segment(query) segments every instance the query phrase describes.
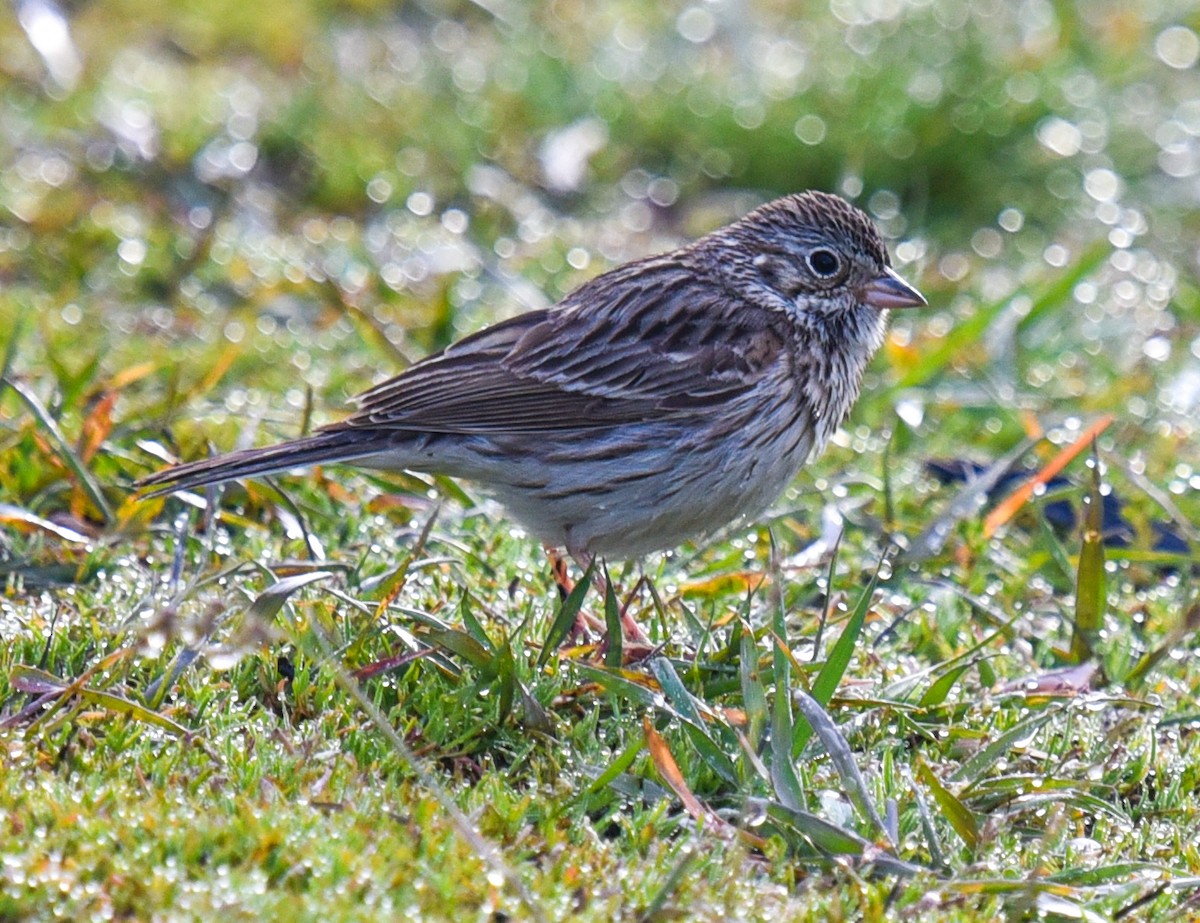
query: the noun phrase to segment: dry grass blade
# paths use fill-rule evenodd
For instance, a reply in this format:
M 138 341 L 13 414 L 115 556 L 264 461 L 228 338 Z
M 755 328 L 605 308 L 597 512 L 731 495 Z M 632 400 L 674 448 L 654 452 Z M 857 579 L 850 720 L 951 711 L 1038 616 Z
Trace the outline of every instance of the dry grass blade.
M 766 842 L 755 834 L 738 829 L 721 818 L 697 798 L 688 786 L 684 776 L 665 741 L 655 728 L 649 714 L 643 717 L 643 731 L 647 748 L 654 766 L 665 783 L 678 797 L 690 816 L 699 823 L 725 834 L 737 837 L 745 843 L 756 848 L 763 848 Z
M 54 536 L 62 541 L 78 544 L 88 544 L 93 540 L 89 536 L 36 515 L 28 511 L 7 503 L 0 503 L 0 523 L 21 530 L 38 530 Z
M 664 657 L 655 657 L 651 663 L 651 669 L 664 694 L 674 709 L 677 716 L 682 719 L 683 728 L 693 745 L 711 769 L 733 785 L 737 783 L 737 773 L 733 762 L 725 751 L 709 732 L 699 710 L 701 704 L 686 689 L 671 663 Z
M 37 695 L 56 694 L 63 697 L 76 696 L 81 700 L 94 706 L 123 715 L 141 723 L 153 725 L 181 737 L 187 737 L 192 733 L 180 724 L 142 704 L 108 691 L 73 682 L 69 683 L 42 670 L 22 666 L 14 670 L 10 677 L 10 682 L 14 690 Z
M 98 451 L 112 431 L 114 422 L 112 412 L 119 396 L 116 390 L 107 390 L 94 403 L 83 421 L 77 449 L 78 456 L 84 464 L 90 464 Z
M 9 676 L 13 689 L 41 697 L 41 704 L 56 703 L 47 712 L 43 712 L 37 719 L 39 723 L 45 721 L 64 703 L 73 697 L 110 711 L 126 715 L 140 722 L 154 725 L 181 736 L 188 736 L 191 732 L 177 723 L 144 705 L 103 689 L 89 685 L 90 680 L 99 673 L 109 669 L 132 656 L 134 648 L 124 647 L 104 656 L 72 681 L 64 680 L 44 670 L 21 665 L 16 667 Z M 17 717 L 22 718 L 33 716 L 22 711 Z M 14 719 L 10 719 L 0 726 L 6 726 Z
M 691 791 L 665 741 L 654 727 L 649 715 L 643 717 L 643 728 L 649 753 L 659 775 L 680 800 L 687 812 L 697 821 L 702 822 L 711 814 Z
M 425 648 L 414 651 L 407 651 L 403 653 L 367 664 L 352 671 L 351 676 L 356 680 L 360 682 L 404 668 L 416 660 L 429 656 L 434 653 L 432 649 Z

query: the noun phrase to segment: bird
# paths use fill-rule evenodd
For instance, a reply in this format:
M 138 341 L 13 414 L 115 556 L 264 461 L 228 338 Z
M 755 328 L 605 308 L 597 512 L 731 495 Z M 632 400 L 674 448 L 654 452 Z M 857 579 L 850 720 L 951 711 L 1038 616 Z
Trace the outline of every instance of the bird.
M 751 520 L 768 509 L 806 462 L 821 451 L 846 418 L 860 391 L 865 368 L 884 340 L 890 310 L 926 305 L 926 299 L 894 270 L 880 233 L 867 214 L 835 194 L 810 190 L 769 201 L 735 221 L 672 251 L 622 264 L 587 281 L 551 307 L 518 314 L 457 341 L 357 396 L 355 413 L 300 438 L 178 465 L 144 477 L 137 486 L 151 496 L 328 463 L 446 475 L 476 483 L 494 496 L 513 519 L 550 548 L 564 549 L 585 570 L 595 560 L 632 560 L 710 535 L 732 522 Z

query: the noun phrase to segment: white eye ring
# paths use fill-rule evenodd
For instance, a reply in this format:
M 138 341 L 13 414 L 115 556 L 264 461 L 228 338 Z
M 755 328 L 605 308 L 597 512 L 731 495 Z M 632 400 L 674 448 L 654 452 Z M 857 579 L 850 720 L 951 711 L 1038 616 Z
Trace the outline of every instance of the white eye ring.
M 841 268 L 841 259 L 832 251 L 825 248 L 819 248 L 810 252 L 807 259 L 808 265 L 814 274 L 823 279 L 831 278 L 837 275 Z

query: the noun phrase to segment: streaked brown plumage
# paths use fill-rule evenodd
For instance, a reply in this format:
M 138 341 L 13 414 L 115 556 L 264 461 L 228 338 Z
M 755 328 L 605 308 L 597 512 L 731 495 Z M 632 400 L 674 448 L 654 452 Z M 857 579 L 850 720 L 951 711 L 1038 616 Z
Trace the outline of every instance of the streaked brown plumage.
M 922 296 L 893 272 L 877 230 L 864 214 L 834 195 L 812 192 L 781 198 L 679 250 L 621 266 L 590 281 L 550 308 L 524 314 L 467 337 L 360 395 L 358 412 L 305 438 L 183 465 L 149 476 L 143 483 L 162 493 L 325 462 L 442 473 L 479 482 L 496 495 L 518 521 L 547 543 L 586 561 L 592 556 L 635 557 L 709 532 L 737 518 L 758 515 L 774 500 L 810 455 L 820 450 L 845 418 L 858 394 L 865 366 L 884 338 L 887 309 L 924 304 Z

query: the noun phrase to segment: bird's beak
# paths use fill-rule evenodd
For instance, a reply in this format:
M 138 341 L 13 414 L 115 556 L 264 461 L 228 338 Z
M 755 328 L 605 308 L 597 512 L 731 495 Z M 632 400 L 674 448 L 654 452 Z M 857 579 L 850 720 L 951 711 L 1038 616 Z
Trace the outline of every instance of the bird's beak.
M 860 301 L 878 309 L 888 309 L 923 306 L 927 305 L 926 299 L 913 287 L 902 279 L 892 268 L 886 267 L 884 272 L 859 290 Z

